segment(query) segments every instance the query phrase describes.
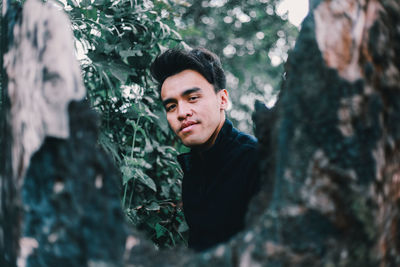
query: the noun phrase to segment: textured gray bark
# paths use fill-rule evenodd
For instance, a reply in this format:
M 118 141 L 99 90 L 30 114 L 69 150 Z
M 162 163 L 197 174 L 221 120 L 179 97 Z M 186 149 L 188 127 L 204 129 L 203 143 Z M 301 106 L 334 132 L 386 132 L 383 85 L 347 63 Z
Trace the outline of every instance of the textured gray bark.
M 26 263 L 30 266 L 84 265 L 128 266 L 400 266 L 400 260 L 400 163 L 400 3 L 396 0 L 327 0 L 312 2 L 313 9 L 304 23 L 295 48 L 289 56 L 286 73 L 279 100 L 273 110 L 265 110 L 258 104 L 255 117 L 257 132 L 264 155 L 260 163 L 263 175 L 263 188 L 251 203 L 247 228 L 227 243 L 200 254 L 193 254 L 186 250 L 158 251 L 138 233 L 125 225 L 120 205 L 116 172 L 107 156 L 96 147 L 97 128 L 95 115 L 84 102 L 74 102 L 74 94 L 63 93 L 65 103 L 70 103 L 67 113 L 61 108 L 52 115 L 69 118 L 68 135 L 51 137 L 45 132 L 35 149 L 20 150 L 23 154 L 16 158 L 12 157 L 15 146 L 24 147 L 23 133 L 16 135 L 14 115 L 2 130 L 12 129 L 14 141 L 3 142 L 2 164 L 1 173 L 1 204 L 2 252 L 8 249 L 6 242 L 20 243 L 22 252 L 19 257 L 21 266 Z M 4 237 L 11 225 L 19 225 L 17 216 L 6 217 L 11 208 L 23 202 L 24 213 L 20 235 Z M 14 185 L 16 194 L 12 203 L 3 201 L 5 184 Z M 15 159 L 28 168 L 25 176 L 18 168 L 12 169 Z M 8 79 L 18 84 L 19 75 L 8 72 Z M 15 87 L 19 95 L 30 94 L 25 87 Z M 54 69 L 59 76 L 74 75 L 74 71 L 64 74 L 64 69 Z M 10 109 L 18 113 L 11 95 Z M 58 86 L 53 86 L 48 91 L 57 91 Z M 32 59 L 44 68 L 39 59 Z M 28 129 L 39 131 L 32 124 Z M 1 261 L 6 263 L 6 258 L 4 252 Z M 75 88 L 73 82 L 65 88 Z M 32 85 L 31 90 L 42 89 Z

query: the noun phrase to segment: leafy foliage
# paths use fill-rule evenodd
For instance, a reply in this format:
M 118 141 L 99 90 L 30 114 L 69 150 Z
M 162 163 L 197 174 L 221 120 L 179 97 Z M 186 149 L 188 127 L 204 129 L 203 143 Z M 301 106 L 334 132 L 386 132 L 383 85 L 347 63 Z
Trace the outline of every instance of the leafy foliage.
M 71 19 L 78 49 L 86 55 L 81 59 L 85 84 L 88 90 L 88 97 L 93 107 L 101 114 L 101 129 L 98 143 L 113 156 L 121 171 L 122 177 L 122 204 L 128 217 L 139 229 L 143 229 L 159 247 L 168 247 L 186 243 L 185 233 L 187 228 L 180 205 L 181 180 L 182 174 L 176 159 L 177 149 L 182 147 L 174 138 L 167 124 L 155 85 L 149 78 L 149 67 L 154 58 L 164 46 L 172 47 L 181 44 L 180 36 L 167 25 L 160 14 L 166 8 L 172 11 L 172 7 L 168 2 L 134 1 L 121 0 L 117 1 L 95 0 L 94 2 L 87 0 L 79 2 L 68 0 L 65 7 Z M 170 144 L 176 147 L 168 146 L 164 144 Z

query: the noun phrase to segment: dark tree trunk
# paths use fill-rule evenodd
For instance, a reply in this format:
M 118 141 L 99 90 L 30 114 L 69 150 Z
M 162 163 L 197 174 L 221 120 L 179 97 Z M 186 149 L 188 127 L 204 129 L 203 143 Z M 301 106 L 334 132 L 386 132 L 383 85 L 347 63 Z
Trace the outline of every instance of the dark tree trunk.
M 19 222 L 20 208 L 20 196 L 17 189 L 18 185 L 12 178 L 12 162 L 11 158 L 12 140 L 9 115 L 10 105 L 7 90 L 7 85 L 8 77 L 3 68 L 3 56 L 6 52 L 11 44 L 10 31 L 13 27 L 19 10 L 18 8 L 10 8 L 9 12 L 5 13 L 7 2 L 3 1 L 1 3 L 0 57 L 0 80 L 1 78 L 0 104 L 0 191 L 0 266 L 16 266 L 16 256 L 18 249 L 18 241 L 20 234 Z
M 83 96 L 76 62 L 68 62 L 72 48 L 63 48 L 64 60 L 62 69 L 56 67 L 51 57 L 56 42 L 65 43 L 72 40 L 72 34 L 61 34 L 67 39 L 60 41 L 50 25 L 67 24 L 64 17 L 46 7 L 38 18 L 31 14 L 32 7 L 39 8 L 34 0 L 28 0 L 22 14 L 24 20 L 17 20 L 15 33 L 5 57 L 8 84 L 7 89 L 9 101 L 3 101 L 1 117 L 2 128 L 1 183 L 1 264 L 15 265 L 17 252 L 20 266 L 56 266 L 63 263 L 72 266 L 134 266 L 138 265 L 151 266 L 165 265 L 182 266 L 400 266 L 400 260 L 400 22 L 400 3 L 396 0 L 336 0 L 312 1 L 312 10 L 304 23 L 295 48 L 289 56 L 286 75 L 279 100 L 273 110 L 264 110 L 258 104 L 255 117 L 258 137 L 264 154 L 261 166 L 263 177 L 263 188 L 251 203 L 247 228 L 230 241 L 204 253 L 194 254 L 184 250 L 158 251 L 138 233 L 125 225 L 120 205 L 117 173 L 110 161 L 96 146 L 97 130 L 96 117 L 85 102 L 76 101 Z M 23 74 L 30 69 L 18 64 L 29 60 L 23 56 L 37 55 L 29 58 L 32 68 L 38 70 L 34 76 Z M 47 108 L 37 109 L 36 104 L 25 100 L 33 95 Z M 19 207 L 23 207 L 23 218 L 18 213 Z M 27 32 L 36 26 L 43 30 Z M 28 114 L 40 110 L 33 118 Z M 27 142 L 32 134 L 35 142 Z M 24 53 L 27 48 L 33 51 Z
M 291 265 L 297 263 L 320 265 L 332 264 L 350 266 L 396 266 L 400 264 L 399 244 L 400 144 L 400 28 L 399 1 L 350 1 L 319 1 L 304 23 L 294 51 L 290 54 L 287 66 L 287 74 L 276 109 L 276 123 L 273 128 L 272 140 L 274 193 L 268 209 L 264 215 L 263 222 L 269 227 L 261 227 L 259 235 L 268 238 L 255 250 L 264 251 L 265 260 L 281 262 Z

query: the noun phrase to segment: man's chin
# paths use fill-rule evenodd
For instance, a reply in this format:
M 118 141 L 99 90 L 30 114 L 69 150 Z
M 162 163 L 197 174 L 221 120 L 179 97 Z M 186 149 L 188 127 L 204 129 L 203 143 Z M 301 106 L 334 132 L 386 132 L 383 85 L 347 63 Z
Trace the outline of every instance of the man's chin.
M 181 139 L 183 144 L 188 147 L 192 148 L 193 147 L 198 147 L 202 145 L 204 143 L 200 141 L 193 138 L 190 137 L 192 136 L 187 136 L 189 137 L 183 138 Z
M 184 145 L 191 148 L 200 146 L 201 144 L 197 142 L 187 141 L 183 142 Z

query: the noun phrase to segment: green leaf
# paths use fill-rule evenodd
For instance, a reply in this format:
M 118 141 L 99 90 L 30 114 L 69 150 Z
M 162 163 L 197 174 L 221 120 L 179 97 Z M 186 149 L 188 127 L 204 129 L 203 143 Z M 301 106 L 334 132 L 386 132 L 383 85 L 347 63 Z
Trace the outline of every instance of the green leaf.
M 146 219 L 145 223 L 152 228 L 155 228 L 157 224 L 161 221 L 161 218 L 159 216 L 155 215 L 156 216 L 148 216 Z
M 170 128 L 166 118 L 166 114 L 164 110 L 162 109 L 159 110 L 155 111 L 154 115 L 155 114 L 157 118 L 156 120 L 158 125 L 164 133 L 164 134 L 168 134 L 170 132 Z
M 91 7 L 92 8 L 84 10 L 84 12 L 85 16 L 89 19 L 91 19 L 95 21 L 97 18 L 97 9 L 95 9 Z
M 160 210 L 160 208 L 159 204 L 155 202 L 151 202 L 151 204 L 145 207 L 146 209 L 147 210 L 152 211 L 156 211 Z
M 93 4 L 95 6 L 104 6 L 107 2 L 107 0 L 95 0 Z
M 123 185 L 125 185 L 130 180 L 134 177 L 133 174 L 132 169 L 130 167 L 126 166 L 122 166 L 121 169 L 121 171 L 123 175 Z
M 144 149 L 145 153 L 151 153 L 154 149 L 151 142 L 149 138 L 146 138 L 145 141 L 145 147 Z
M 143 55 L 143 53 L 139 50 L 121 50 L 123 51 L 119 51 L 119 54 L 124 58 L 134 56 L 139 56 L 139 57 Z
M 104 133 L 105 132 L 101 132 L 99 136 L 99 142 L 102 147 L 107 151 L 111 152 L 115 159 L 119 162 L 121 161 L 121 159 L 118 154 L 117 149 L 118 149 L 116 144 L 113 143 Z
M 162 196 L 166 197 L 164 198 L 169 198 L 169 193 L 170 189 L 169 189 L 170 187 L 166 185 L 161 185 Z
M 78 5 L 76 1 L 77 0 L 67 0 L 67 4 L 73 7 L 77 7 Z
M 160 238 L 161 236 L 165 235 L 166 231 L 165 227 L 164 227 L 158 223 L 155 225 L 156 237 L 156 238 Z
M 155 182 L 146 174 L 141 170 L 137 170 L 137 177 L 139 181 L 151 189 L 155 192 L 157 192 L 157 190 Z
M 115 77 L 122 83 L 125 83 L 128 77 L 129 73 L 127 71 L 120 69 L 112 67 L 111 66 L 110 71 L 113 75 Z
M 88 7 L 91 3 L 91 1 L 89 0 L 84 0 L 80 1 L 80 6 L 84 7 Z

